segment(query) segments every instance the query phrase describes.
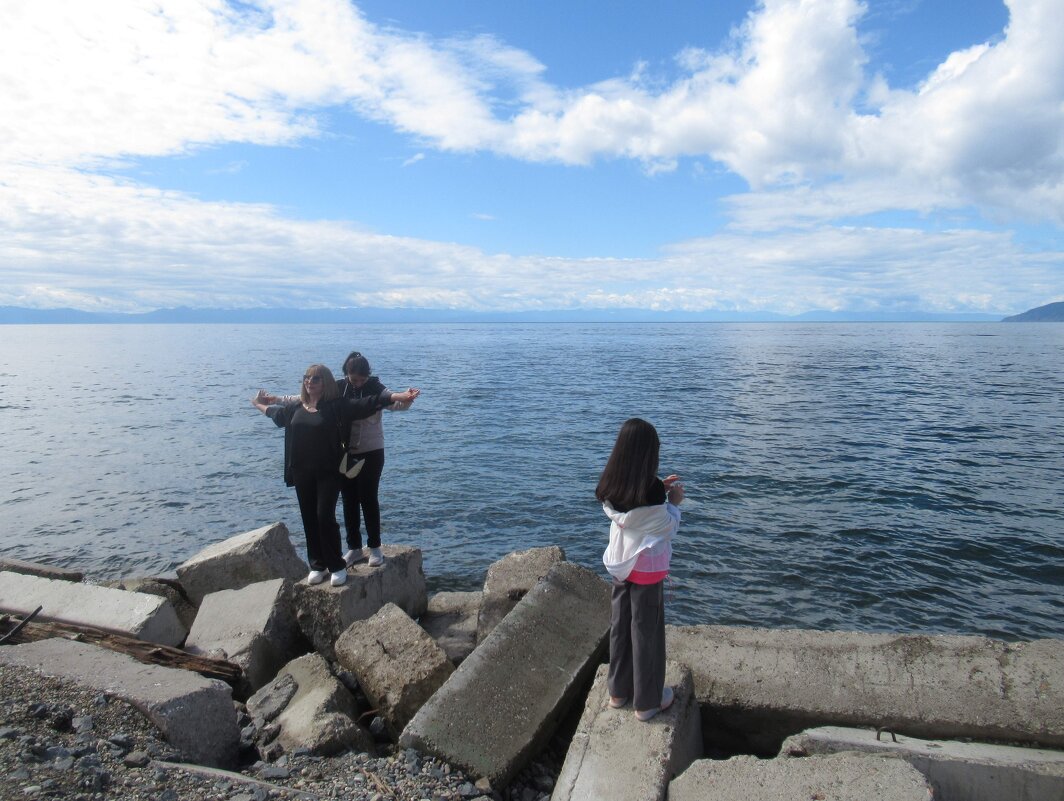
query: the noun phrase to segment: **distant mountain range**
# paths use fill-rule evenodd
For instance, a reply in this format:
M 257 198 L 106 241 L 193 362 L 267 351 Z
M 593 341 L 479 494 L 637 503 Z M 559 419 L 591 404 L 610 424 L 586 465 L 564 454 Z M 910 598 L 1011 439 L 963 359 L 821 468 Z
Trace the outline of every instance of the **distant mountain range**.
M 1004 318 L 1004 322 L 1064 322 L 1064 302 L 1055 302 L 1034 308 L 1020 314 Z
M 0 324 L 146 324 L 150 323 L 301 324 L 391 323 L 612 322 L 995 322 L 1002 319 L 1000 315 L 968 313 L 948 314 L 928 312 L 845 312 L 813 311 L 794 316 L 789 316 L 766 312 L 741 312 L 713 311 L 697 312 L 657 311 L 640 309 L 523 311 L 519 312 L 481 312 L 456 310 L 393 308 L 288 309 L 284 308 L 218 309 L 181 307 L 141 313 L 90 312 L 71 309 L 33 309 L 0 305 Z M 1064 304 L 1051 304 L 1043 309 Z

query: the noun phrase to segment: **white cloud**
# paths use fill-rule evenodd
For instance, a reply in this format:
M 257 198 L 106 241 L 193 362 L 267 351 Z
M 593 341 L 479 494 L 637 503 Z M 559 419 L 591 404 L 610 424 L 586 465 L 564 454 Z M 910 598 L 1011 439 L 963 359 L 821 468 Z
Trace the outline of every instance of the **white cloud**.
M 1017 312 L 1060 290 L 1052 278 L 1064 269 L 1064 253 L 1027 254 L 1006 234 L 965 231 L 933 233 L 909 229 L 818 227 L 752 237 L 732 232 L 673 245 L 655 259 L 571 259 L 493 255 L 471 247 L 381 235 L 343 223 L 294 221 L 263 205 L 202 202 L 181 193 L 159 191 L 78 172 L 59 173 L 23 167 L 10 171 L 0 190 L 0 264 L 5 264 L 0 305 L 136 310 L 182 305 L 215 307 L 276 306 L 413 306 L 503 309 L 614 306 L 695 310 L 709 308 L 798 312 L 814 308 L 876 309 L 911 308 L 945 311 Z
M 978 210 L 999 220 L 1045 220 L 1064 225 L 1064 27 L 1059 24 L 1059 0 L 1009 0 L 1010 23 L 1002 38 L 951 54 L 915 90 L 900 90 L 868 72 L 858 28 L 865 8 L 856 0 L 763 0 L 721 50 L 687 49 L 676 57 L 677 78 L 654 78 L 638 63 L 629 75 L 577 89 L 551 87 L 537 58 L 489 36 L 438 41 L 372 25 L 346 0 L 269 0 L 237 7 L 221 0 L 91 3 L 78 0 L 0 3 L 0 298 L 6 303 L 139 309 L 171 305 L 432 305 L 489 308 L 612 305 L 734 309 L 883 308 L 902 302 L 925 309 L 1019 310 L 1061 293 L 1061 252 L 1028 253 L 1007 234 L 840 225 L 882 211 Z M 674 169 L 686 157 L 709 159 L 744 178 L 756 190 L 728 199 L 733 225 L 715 237 L 674 245 L 655 260 L 575 260 L 489 256 L 476 249 L 372 234 L 344 222 L 301 223 L 263 205 L 213 203 L 104 177 L 114 160 L 176 154 L 222 143 L 289 145 L 324 134 L 325 113 L 339 105 L 410 134 L 419 147 L 573 164 L 618 158 L 638 160 L 649 173 Z

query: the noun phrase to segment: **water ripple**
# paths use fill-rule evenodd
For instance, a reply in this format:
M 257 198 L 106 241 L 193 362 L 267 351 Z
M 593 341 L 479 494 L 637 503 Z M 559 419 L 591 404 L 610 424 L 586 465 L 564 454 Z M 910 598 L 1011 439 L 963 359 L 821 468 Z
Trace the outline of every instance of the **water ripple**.
M 636 415 L 651 419 L 662 433 L 662 471 L 682 473 L 690 493 L 675 555 L 668 613 L 670 622 L 972 633 L 1009 638 L 1064 637 L 1064 327 L 1014 325 L 690 325 L 8 326 L 0 364 L 0 413 L 7 464 L 17 465 L 0 487 L 0 554 L 82 568 L 95 578 L 167 572 L 205 544 L 279 519 L 288 524 L 302 553 L 298 506 L 281 479 L 282 435 L 247 403 L 258 387 L 290 392 L 307 363 L 336 360 L 353 347 L 365 351 L 389 387 L 421 386 L 424 393 L 410 412 L 387 414 L 388 460 L 381 491 L 386 540 L 421 546 L 430 589 L 477 589 L 490 562 L 513 549 L 560 543 L 571 559 L 598 570 L 607 527 L 592 490 L 621 420 Z M 47 363 L 77 364 L 66 395 L 26 401 L 17 391 Z

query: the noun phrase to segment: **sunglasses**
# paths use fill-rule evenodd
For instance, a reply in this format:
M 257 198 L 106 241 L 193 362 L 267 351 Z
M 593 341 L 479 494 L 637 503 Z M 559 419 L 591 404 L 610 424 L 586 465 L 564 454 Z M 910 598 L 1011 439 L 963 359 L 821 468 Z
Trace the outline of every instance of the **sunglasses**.
M 306 383 L 315 384 L 322 382 L 322 375 L 304 375 L 302 380 Z

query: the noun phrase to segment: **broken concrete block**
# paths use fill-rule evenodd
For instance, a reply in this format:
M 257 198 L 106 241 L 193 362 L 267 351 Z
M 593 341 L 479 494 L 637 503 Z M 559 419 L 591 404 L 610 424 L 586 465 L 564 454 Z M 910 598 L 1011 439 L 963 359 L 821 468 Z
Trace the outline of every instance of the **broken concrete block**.
M 475 648 L 478 617 L 483 593 L 479 591 L 472 592 L 439 592 L 429 598 L 426 612 L 421 616 L 419 623 L 445 652 L 449 660 L 457 667 Z
M 161 577 L 131 577 L 124 579 L 100 582 L 101 586 L 106 586 L 131 592 L 140 592 L 165 597 L 173 606 L 185 630 L 191 629 L 197 612 L 196 608 L 187 597 L 179 581 Z
M 241 696 L 245 697 L 273 679 L 281 668 L 296 655 L 296 648 L 303 638 L 295 618 L 292 584 L 286 579 L 275 579 L 248 585 L 236 590 L 224 590 L 209 594 L 203 600 L 194 624 L 185 643 L 185 650 L 191 653 L 225 659 L 240 666 L 244 672 L 245 686 L 241 688 Z
M 189 761 L 219 767 L 229 767 L 235 764 L 240 736 L 229 686 L 218 680 L 205 678 L 191 671 L 144 664 L 128 656 L 92 645 L 59 638 L 0 648 L 0 663 L 27 667 L 45 675 L 67 680 L 99 692 L 104 692 L 126 701 L 143 713 L 161 732 L 170 744 Z
M 668 801 L 780 801 L 784 799 L 815 799 L 819 801 L 868 801 L 873 798 L 894 801 L 932 801 L 931 792 L 923 777 L 905 761 L 864 754 L 839 754 L 804 758 L 783 758 L 763 760 L 750 756 L 741 756 L 722 761 L 705 759 L 696 761 L 682 774 L 672 781 L 668 789 Z
M 162 597 L 99 586 L 0 571 L 0 610 L 25 615 L 42 606 L 39 620 L 52 620 L 93 627 L 164 645 L 177 646 L 183 641 L 187 632 L 169 601 Z
M 808 631 L 716 626 L 665 627 L 669 657 L 690 665 L 703 715 L 703 735 L 708 745 L 752 753 L 775 754 L 785 737 L 816 725 L 837 725 L 883 727 L 930 739 L 971 737 L 1064 747 L 1064 640 L 1007 643 L 975 636 L 940 636 Z
M 371 735 L 355 723 L 358 713 L 354 697 L 331 672 L 325 660 L 319 654 L 307 654 L 285 665 L 274 681 L 266 685 L 248 700 L 247 710 L 261 730 L 267 723 L 275 728 L 276 741 L 286 753 L 304 749 L 316 755 L 327 756 L 349 749 L 360 751 L 371 750 L 373 742 Z
M 636 719 L 631 705 L 618 709 L 608 708 L 607 664 L 599 667 L 582 715 L 555 786 L 551 801 L 596 801 L 603 798 L 612 801 L 664 801 L 670 781 L 702 754 L 701 722 L 689 669 L 674 662 L 667 662 L 666 684 L 674 689 L 674 702 L 669 709 L 644 724 Z
M 43 578 L 76 582 L 81 582 L 84 577 L 83 572 L 46 564 L 3 557 L 0 561 L 0 571 L 4 571 L 37 576 Z
M 296 585 L 297 619 L 304 634 L 316 650 L 328 659 L 334 659 L 334 642 L 354 621 L 368 619 L 387 603 L 394 603 L 412 617 L 419 617 L 426 610 L 427 598 L 420 550 L 409 546 L 386 545 L 382 548 L 385 558 L 383 565 L 370 568 L 364 561 L 348 569 L 348 579 L 345 585 L 333 588 L 328 582 L 312 586 L 302 582 Z
M 780 755 L 797 756 L 857 751 L 899 757 L 913 766 L 928 780 L 937 801 L 998 801 L 1002 799 L 1023 799 L 1027 801 L 1057 801 L 1064 798 L 1064 751 L 945 740 L 930 741 L 884 732 L 879 736 L 874 730 L 840 727 L 818 727 L 787 738 Z
M 393 736 L 397 737 L 416 712 L 438 689 L 454 671 L 453 665 L 428 634 L 401 609 L 393 604 L 387 604 L 370 618 L 354 623 L 340 636 L 335 645 L 337 662 L 356 676 L 363 692 L 379 712 Z
M 309 571 L 307 565 L 297 554 L 286 526 L 281 522 L 231 537 L 207 547 L 176 568 L 179 579 L 187 595 L 197 606 L 207 594 L 226 589 L 238 589 L 252 583 L 278 578 L 286 578 L 295 581 L 305 578 Z
M 495 627 L 533 586 L 546 575 L 554 564 L 565 560 L 564 550 L 557 546 L 534 548 L 509 554 L 491 565 L 487 572 L 477 626 L 477 643 L 483 642 Z
M 567 562 L 560 562 L 532 589 L 423 706 L 405 728 L 399 744 L 431 754 L 503 788 L 522 766 L 543 748 L 559 722 L 584 692 L 606 645 L 610 616 L 610 585 L 589 570 Z

